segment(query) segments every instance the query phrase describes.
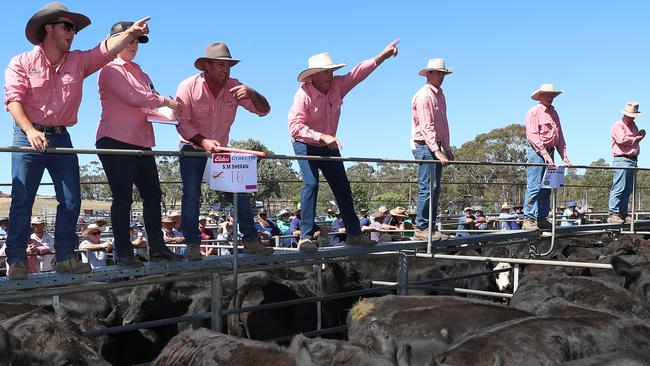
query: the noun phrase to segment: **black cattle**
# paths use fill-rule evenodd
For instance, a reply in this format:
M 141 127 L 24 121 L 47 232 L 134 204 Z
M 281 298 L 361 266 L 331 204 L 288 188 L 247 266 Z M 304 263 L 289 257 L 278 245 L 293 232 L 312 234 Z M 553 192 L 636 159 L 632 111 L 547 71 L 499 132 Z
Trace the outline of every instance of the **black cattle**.
M 288 366 L 296 366 L 295 361 L 287 351 L 275 345 L 217 333 L 202 328 L 197 330 L 189 330 L 181 333 L 172 339 L 157 358 L 153 361 L 152 366 L 204 365 L 244 366 L 261 365 Z
M 396 365 L 394 361 L 378 354 L 371 350 L 359 345 L 339 340 L 317 338 L 311 339 L 301 335 L 296 335 L 289 346 L 288 351 L 295 360 L 296 364 L 302 366 L 391 366 Z
M 42 359 L 30 351 L 22 348 L 21 341 L 9 333 L 0 325 L 0 365 L 23 366 L 30 366 L 51 365 L 50 361 Z
M 519 288 L 510 301 L 510 306 L 535 313 L 543 314 L 548 313 L 544 309 L 548 301 L 555 298 L 560 298 L 575 305 L 591 309 L 602 310 L 628 317 L 639 317 L 650 320 L 650 308 L 637 296 L 623 288 L 600 279 L 592 277 L 573 276 L 539 275 L 525 277 Z
M 647 265 L 643 267 L 638 265 L 634 266 L 624 260 L 620 257 L 613 257 L 611 262 L 616 273 L 624 278 L 624 287 L 636 295 L 647 305 L 650 301 L 650 273 L 647 269 Z
M 52 365 L 110 365 L 100 355 L 94 343 L 89 339 L 82 336 L 78 327 L 69 320 L 57 320 L 53 314 L 43 309 L 36 309 L 29 312 L 1 321 L 0 325 L 20 341 L 24 350 L 28 350 Z
M 574 318 L 564 318 L 558 317 L 521 319 L 491 327 L 457 344 L 433 360 L 439 365 L 466 365 L 485 366 L 502 365 L 556 365 L 563 362 L 617 351 L 623 348 L 635 348 L 647 352 L 650 345 L 650 328 L 642 323 L 636 321 L 604 316 L 597 318 L 590 317 Z
M 15 316 L 23 314 L 36 309 L 40 308 L 40 306 L 36 305 L 21 303 L 16 303 L 0 302 L 0 321 L 11 318 Z M 43 308 L 50 310 L 49 311 L 53 312 L 53 308 L 47 306 Z
M 349 340 L 368 348 L 392 360 L 408 360 L 407 364 L 416 365 L 427 364 L 433 356 L 441 353 L 461 339 L 485 328 L 504 322 L 534 316 L 531 313 L 488 302 L 481 302 L 459 298 L 459 302 L 423 307 L 418 307 L 407 309 L 396 309 L 384 312 L 372 311 L 372 315 L 364 316 L 352 316 L 349 323 Z
M 562 363 L 562 366 L 645 366 L 650 365 L 650 355 L 646 352 L 635 349 L 627 349 L 619 351 L 608 353 L 590 357 Z

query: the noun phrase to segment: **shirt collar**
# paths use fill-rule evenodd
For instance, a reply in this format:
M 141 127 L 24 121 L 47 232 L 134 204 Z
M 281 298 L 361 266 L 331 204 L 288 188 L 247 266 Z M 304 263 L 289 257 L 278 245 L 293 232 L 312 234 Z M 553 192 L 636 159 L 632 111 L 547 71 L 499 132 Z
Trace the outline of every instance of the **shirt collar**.
M 541 103 L 539 104 L 543 111 L 549 113 L 555 110 L 553 105 L 551 105 L 548 107 L 547 107 Z
M 433 85 L 427 82 L 426 84 L 429 88 L 434 94 L 438 94 L 438 93 L 442 92 L 442 87 L 436 87 Z
M 328 95 L 323 93 L 314 86 L 312 82 L 309 81 L 304 83 L 305 87 L 307 90 L 308 94 L 313 95 L 313 94 L 320 95 L 324 95 L 322 96 Z

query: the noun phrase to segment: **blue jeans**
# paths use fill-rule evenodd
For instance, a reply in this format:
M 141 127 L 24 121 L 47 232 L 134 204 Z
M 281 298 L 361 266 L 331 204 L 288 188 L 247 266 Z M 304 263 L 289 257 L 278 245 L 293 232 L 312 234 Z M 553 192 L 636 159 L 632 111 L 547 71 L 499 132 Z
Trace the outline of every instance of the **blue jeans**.
M 536 221 L 546 219 L 549 213 L 550 205 L 550 189 L 541 189 L 541 183 L 547 167 L 543 166 L 527 166 L 527 187 L 525 195 L 524 210 L 524 217 Z M 543 157 L 536 152 L 532 147 L 527 146 L 527 163 L 544 163 Z M 552 158 L 555 152 L 552 150 L 549 152 Z
M 207 160 L 205 157 L 180 157 L 179 159 L 183 190 L 182 198 L 181 217 L 181 230 L 185 238 L 188 245 L 199 245 L 201 241 L 200 233 L 198 227 L 198 221 L 200 205 L 201 188 L 201 184 Z M 250 200 L 250 194 L 244 193 L 238 193 L 238 223 L 240 232 L 243 234 L 243 240 L 248 241 L 258 240 L 259 238 L 254 224 Z M 189 145 L 184 145 L 180 151 L 203 151 L 196 149 Z M 227 194 L 228 199 L 232 199 L 232 194 Z
M 418 196 L 416 212 L 416 219 L 415 224 L 418 229 L 428 229 L 429 219 L 429 204 L 433 204 L 433 216 L 437 216 L 438 203 L 441 186 L 442 168 L 442 164 L 418 164 Z M 436 160 L 434 153 L 430 151 L 427 145 L 422 145 L 416 144 L 413 153 L 415 160 Z M 430 180 L 433 176 L 433 192 L 429 191 Z
M 609 214 L 617 213 L 624 219 L 627 215 L 628 204 L 630 195 L 633 189 L 635 172 L 634 170 L 626 169 L 614 170 L 612 187 L 610 191 L 609 202 Z M 623 157 L 614 157 L 613 162 L 613 166 L 618 167 L 637 167 L 637 161 Z
M 33 203 L 45 169 L 47 169 L 52 179 L 58 203 L 55 226 L 55 257 L 58 262 L 66 260 L 74 256 L 74 249 L 79 245 L 79 238 L 75 231 L 80 209 L 80 182 L 78 158 L 76 154 L 18 153 L 13 152 L 12 157 L 12 198 L 9 217 L 9 230 L 6 245 L 7 263 L 12 264 L 26 259 L 26 246 L 30 236 L 30 223 Z M 60 134 L 46 134 L 49 147 L 59 147 L 72 148 L 70 136 L 67 132 Z M 17 125 L 14 129 L 13 146 L 26 147 L 31 146 L 24 132 Z
M 315 220 L 318 189 L 319 168 L 321 170 L 331 189 L 341 213 L 346 232 L 349 236 L 361 233 L 359 221 L 354 208 L 350 184 L 343 163 L 334 161 L 321 161 L 299 160 L 298 162 L 302 176 L 303 184 L 301 191 L 301 222 L 300 226 L 301 238 L 311 237 L 315 231 Z M 309 145 L 298 141 L 293 141 L 293 147 L 296 155 L 311 156 L 327 156 L 340 157 L 340 151 L 322 147 Z M 348 225 L 345 223 L 353 223 Z

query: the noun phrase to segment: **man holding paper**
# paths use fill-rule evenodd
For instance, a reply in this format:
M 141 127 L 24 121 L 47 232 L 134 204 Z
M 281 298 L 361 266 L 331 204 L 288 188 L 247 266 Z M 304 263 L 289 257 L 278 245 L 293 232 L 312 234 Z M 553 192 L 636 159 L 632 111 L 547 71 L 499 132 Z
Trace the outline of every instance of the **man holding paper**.
M 102 112 L 96 135 L 96 148 L 103 149 L 150 150 L 155 144 L 154 129 L 147 119 L 147 115 L 150 109 L 165 106 L 177 111 L 180 104 L 175 100 L 161 96 L 155 91 L 152 81 L 134 60 L 140 45 L 149 42 L 148 36 L 143 35 L 132 40 L 129 45 L 120 52 L 114 60 L 101 69 L 98 78 L 99 92 Z M 149 254 L 152 261 L 180 260 L 184 258 L 172 252 L 165 246 L 161 230 L 161 191 L 155 156 L 115 155 L 99 155 L 112 193 L 111 220 L 114 236 L 114 250 L 117 265 L 129 267 L 144 265 L 134 255 L 129 232 L 133 185 L 135 184 L 143 200 L 143 217 L 148 237 Z M 109 39 L 119 36 L 134 24 L 130 21 L 119 21 L 111 27 Z
M 30 221 L 32 208 L 43 173 L 46 168 L 52 178 L 58 203 L 55 230 L 56 272 L 79 273 L 91 272 L 90 266 L 77 260 L 74 250 L 79 244 L 79 238 L 75 231 L 81 201 L 78 159 L 75 154 L 44 154 L 47 147 L 71 148 L 72 144 L 67 128 L 77 124 L 77 115 L 82 96 L 83 80 L 105 65 L 134 40 L 147 33 L 149 17 L 140 20 L 116 37 L 102 40 L 95 48 L 86 51 L 70 50 L 77 33 L 91 24 L 90 18 L 82 14 L 71 12 L 61 3 L 53 2 L 43 7 L 30 18 L 25 27 L 25 35 L 35 48 L 12 58 L 5 72 L 5 104 L 15 123 L 13 131 L 13 146 L 34 148 L 37 152 L 22 153 L 12 152 L 12 199 L 9 217 L 9 234 L 6 244 L 7 263 L 12 266 L 7 276 L 11 279 L 23 279 L 27 277 L 26 248 L 30 233 Z
M 541 188 L 546 169 L 555 169 L 554 154 L 556 149 L 562 158 L 565 165 L 570 167 L 571 163 L 566 154 L 566 146 L 558 114 L 552 104 L 555 97 L 563 92 L 556 90 L 554 84 L 543 84 L 530 97 L 535 100 L 540 102 L 528 111 L 525 124 L 527 140 L 529 145 L 527 149 L 527 163 L 544 163 L 548 166 L 527 166 L 527 187 L 525 195 L 523 230 L 531 230 L 548 229 L 552 225 L 547 219 L 550 203 L 550 190 Z
M 177 90 L 177 100 L 182 106 L 177 129 L 181 137 L 181 151 L 196 151 L 217 152 L 220 146 L 226 146 L 229 140 L 229 133 L 239 106 L 259 116 L 266 116 L 270 110 L 270 105 L 264 96 L 238 80 L 230 77 L 230 69 L 240 61 L 233 59 L 225 43 L 218 42 L 209 44 L 205 50 L 205 55 L 196 59 L 194 65 L 201 73 L 191 76 L 180 83 Z M 201 184 L 207 160 L 203 157 L 180 157 L 180 169 L 183 185 L 181 230 L 186 238 L 187 246 L 187 259 L 192 260 L 202 260 L 199 248 L 201 238 L 198 227 Z M 238 200 L 238 222 L 243 235 L 244 253 L 267 255 L 273 253 L 273 248 L 264 246 L 260 241 L 253 219 L 249 194 L 240 194 Z

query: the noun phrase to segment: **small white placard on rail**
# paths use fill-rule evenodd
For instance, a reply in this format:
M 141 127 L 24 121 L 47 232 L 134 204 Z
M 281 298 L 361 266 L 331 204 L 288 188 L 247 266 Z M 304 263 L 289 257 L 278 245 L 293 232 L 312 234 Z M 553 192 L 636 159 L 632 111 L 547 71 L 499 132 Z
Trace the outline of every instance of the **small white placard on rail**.
M 256 155 L 236 153 L 214 153 L 208 161 L 204 178 L 209 184 L 211 189 L 219 191 L 235 193 L 249 193 L 257 191 L 257 159 Z
M 552 170 L 550 169 L 546 169 L 542 182 L 541 189 L 555 189 L 563 187 L 564 183 L 564 174 L 565 166 L 556 166 L 556 169 Z

